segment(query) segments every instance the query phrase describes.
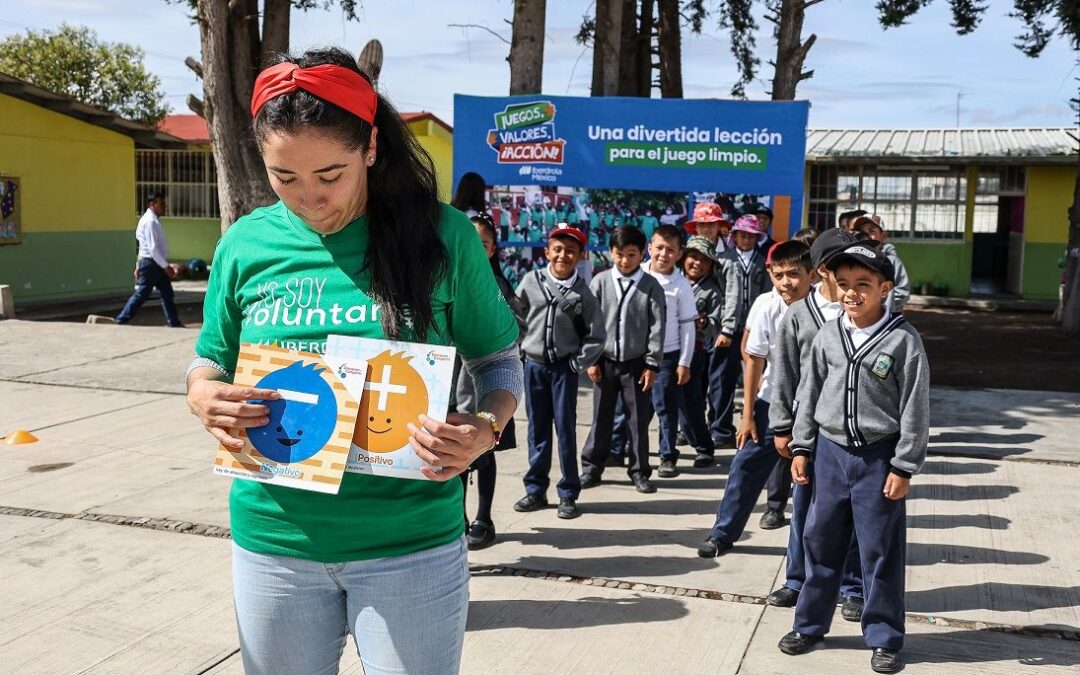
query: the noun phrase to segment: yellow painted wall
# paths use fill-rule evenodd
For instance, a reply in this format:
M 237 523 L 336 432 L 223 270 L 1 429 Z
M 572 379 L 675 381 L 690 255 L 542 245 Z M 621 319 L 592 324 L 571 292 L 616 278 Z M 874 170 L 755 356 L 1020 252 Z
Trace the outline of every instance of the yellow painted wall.
M 129 137 L 7 95 L 0 94 L 0 175 L 17 176 L 20 180 L 19 198 L 23 233 L 128 230 L 134 231 L 136 220 L 134 213 L 135 178 L 134 141 Z
M 453 195 L 453 187 L 452 183 L 453 173 L 452 159 L 453 155 L 453 136 L 444 127 L 430 119 L 409 122 L 409 127 L 417 138 L 420 144 L 431 156 L 434 162 L 436 170 L 439 190 L 439 196 L 442 201 L 449 202 Z
M 1024 233 L 1025 243 L 1042 243 L 1065 244 L 1068 239 L 1068 209 L 1072 205 L 1077 168 L 1073 166 L 1027 167 L 1027 192 L 1025 202 Z

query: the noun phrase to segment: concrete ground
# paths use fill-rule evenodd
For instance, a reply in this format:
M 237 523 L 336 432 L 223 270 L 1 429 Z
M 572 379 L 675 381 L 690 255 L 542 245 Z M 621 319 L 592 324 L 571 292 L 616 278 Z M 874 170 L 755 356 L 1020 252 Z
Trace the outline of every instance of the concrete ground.
M 226 481 L 210 472 L 214 443 L 185 409 L 182 378 L 196 334 L 194 330 L 0 321 L 0 434 L 26 428 L 41 439 L 36 445 L 0 446 L 0 575 L 5 593 L 0 606 L 0 673 L 242 673 L 231 602 Z M 639 495 L 617 469 L 608 469 L 604 484 L 583 494 L 581 519 L 561 522 L 552 509 L 521 515 L 510 507 L 521 494 L 526 453 L 519 449 L 498 454 L 500 476 L 496 502 L 497 545 L 473 554 L 472 600 L 462 668 L 465 673 L 813 673 L 870 672 L 857 626 L 838 619 L 825 648 L 795 659 L 778 653 L 775 642 L 791 627 L 792 610 L 766 607 L 763 598 L 782 581 L 787 529 L 762 531 L 754 518 L 732 553 L 711 561 L 697 558 L 694 547 L 706 534 L 726 480 L 731 450 L 716 467 L 661 480 L 656 495 Z M 908 673 L 1074 673 L 1080 671 L 1080 545 L 1076 536 L 1079 459 L 1073 440 L 1080 431 L 1080 394 L 938 388 L 933 393 L 932 457 L 914 484 L 908 507 Z M 361 673 L 355 653 L 345 652 L 341 672 Z M 580 420 L 588 422 L 589 399 L 583 390 Z

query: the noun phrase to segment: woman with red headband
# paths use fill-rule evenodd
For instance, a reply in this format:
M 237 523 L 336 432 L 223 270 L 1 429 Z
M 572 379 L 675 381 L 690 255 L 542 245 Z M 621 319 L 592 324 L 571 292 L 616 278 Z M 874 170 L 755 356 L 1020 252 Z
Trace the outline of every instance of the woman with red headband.
M 410 427 L 413 450 L 430 465 L 424 481 L 346 473 L 337 496 L 248 481 L 233 481 L 230 499 L 235 604 L 244 666 L 249 674 L 336 673 L 348 631 L 353 634 L 366 673 L 450 673 L 458 671 L 467 613 L 469 576 L 461 508 L 462 482 L 455 477 L 496 444 L 522 393 L 522 375 L 515 342 L 519 329 L 497 286 L 476 232 L 466 215 L 438 202 L 434 166 L 388 101 L 378 95 L 347 52 L 334 49 L 310 52 L 265 69 L 257 79 L 252 98 L 253 129 L 271 185 L 281 201 L 240 218 L 219 241 L 206 298 L 204 324 L 188 376 L 188 405 L 215 438 L 233 448 L 243 444 L 228 431 L 267 424 L 267 408 L 245 401 L 276 396 L 275 392 L 243 389 L 228 384 L 241 341 L 267 343 L 320 352 L 329 333 L 455 345 L 476 380 L 476 415 L 452 414 L 444 424 L 421 416 Z

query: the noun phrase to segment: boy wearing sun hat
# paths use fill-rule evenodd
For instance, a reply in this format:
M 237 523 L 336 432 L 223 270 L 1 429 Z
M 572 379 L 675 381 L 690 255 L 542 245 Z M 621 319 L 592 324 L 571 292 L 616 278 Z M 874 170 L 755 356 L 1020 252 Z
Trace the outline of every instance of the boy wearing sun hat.
M 810 366 L 798 393 L 803 401 L 811 402 L 798 408 L 791 446 L 793 456 L 792 477 L 799 486 L 814 482 L 813 497 L 804 535 L 807 576 L 797 601 L 793 630 L 782 638 L 777 647 L 788 655 L 804 654 L 822 641 L 830 629 L 852 533 L 857 533 L 866 594 L 861 624 L 865 643 L 872 649 L 871 668 L 878 673 L 898 672 L 903 666 L 900 654 L 904 642 L 906 535 L 905 501 L 912 476 L 920 470 L 925 458 L 929 432 L 929 368 L 920 335 L 900 314 L 892 314 L 885 305 L 894 282 L 894 267 L 881 252 L 863 242 L 855 242 L 834 255 L 826 265 L 835 275 L 844 315 L 822 327 L 813 341 Z

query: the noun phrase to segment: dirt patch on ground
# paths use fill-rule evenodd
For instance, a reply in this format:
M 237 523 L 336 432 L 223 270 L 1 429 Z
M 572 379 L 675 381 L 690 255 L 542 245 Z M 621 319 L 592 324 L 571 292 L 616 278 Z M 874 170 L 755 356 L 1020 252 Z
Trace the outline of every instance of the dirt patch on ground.
M 939 386 L 1080 392 L 1080 338 L 1066 336 L 1049 314 L 995 312 L 955 309 L 909 309 L 904 312 L 909 321 L 919 330 L 925 345 L 930 363 L 932 384 Z

